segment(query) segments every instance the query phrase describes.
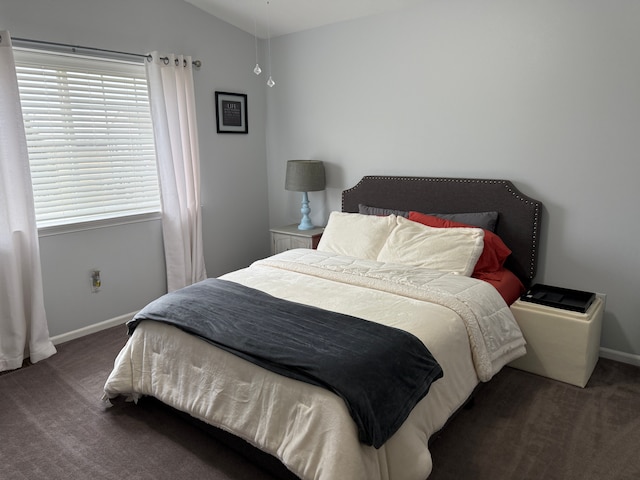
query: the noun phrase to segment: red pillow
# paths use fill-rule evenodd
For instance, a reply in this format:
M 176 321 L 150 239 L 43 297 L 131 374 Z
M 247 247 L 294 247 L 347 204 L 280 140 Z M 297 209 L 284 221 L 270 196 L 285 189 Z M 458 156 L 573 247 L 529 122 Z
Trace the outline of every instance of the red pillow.
M 504 243 L 499 236 L 490 231 L 484 229 L 484 249 L 476 265 L 472 276 L 481 273 L 487 273 L 496 271 L 502 268 L 503 264 L 511 253 L 511 251 Z M 439 228 L 445 228 L 466 227 L 479 228 L 474 226 L 448 220 L 414 211 L 410 211 L 408 219 L 429 226 Z
M 482 280 L 492 285 L 500 294 L 508 305 L 510 305 L 516 301 L 525 291 L 525 287 L 515 274 L 505 268 L 500 268 L 502 269 L 489 273 L 481 272 L 477 274 L 473 273 L 472 277 L 477 279 Z

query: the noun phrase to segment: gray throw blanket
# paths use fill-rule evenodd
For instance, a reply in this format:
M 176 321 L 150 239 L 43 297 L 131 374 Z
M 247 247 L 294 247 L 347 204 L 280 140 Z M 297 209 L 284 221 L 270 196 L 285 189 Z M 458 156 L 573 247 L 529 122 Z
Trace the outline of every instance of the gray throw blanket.
M 410 333 L 362 319 L 276 298 L 261 291 L 222 279 L 208 279 L 163 296 L 147 305 L 127 324 L 131 335 L 141 320 L 153 320 L 170 324 L 204 339 L 219 347 L 267 369 L 285 376 L 327 388 L 343 398 L 358 428 L 360 442 L 379 448 L 397 431 L 417 403 L 427 394 L 432 383 L 443 376 L 441 367 L 421 341 Z

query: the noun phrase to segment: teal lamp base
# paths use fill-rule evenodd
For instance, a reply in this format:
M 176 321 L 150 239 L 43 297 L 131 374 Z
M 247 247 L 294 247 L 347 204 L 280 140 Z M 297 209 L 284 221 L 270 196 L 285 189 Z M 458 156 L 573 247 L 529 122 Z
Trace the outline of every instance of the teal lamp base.
M 301 207 L 302 218 L 300 223 L 298 226 L 298 230 L 310 230 L 315 228 L 311 221 L 309 216 L 310 210 L 309 206 L 308 193 L 303 191 L 302 208 Z

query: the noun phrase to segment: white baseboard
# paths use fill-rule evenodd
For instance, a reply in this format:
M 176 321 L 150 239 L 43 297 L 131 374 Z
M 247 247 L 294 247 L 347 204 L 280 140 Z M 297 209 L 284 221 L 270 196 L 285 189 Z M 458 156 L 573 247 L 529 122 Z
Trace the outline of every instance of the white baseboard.
M 68 341 L 101 331 L 114 326 L 123 325 L 132 318 L 138 312 L 131 312 L 133 313 L 126 314 L 91 325 L 66 333 L 55 336 L 50 339 L 54 345 L 60 344 Z
M 640 355 L 632 354 L 606 348 L 600 347 L 600 357 L 625 363 L 637 366 L 640 366 Z

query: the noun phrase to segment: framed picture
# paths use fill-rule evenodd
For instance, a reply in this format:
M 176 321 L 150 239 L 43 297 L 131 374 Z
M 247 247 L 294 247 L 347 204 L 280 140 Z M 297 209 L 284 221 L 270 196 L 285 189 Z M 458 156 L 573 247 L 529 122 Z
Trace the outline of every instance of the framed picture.
M 216 91 L 215 95 L 216 115 L 217 133 L 235 133 L 248 134 L 247 113 L 247 95 L 243 94 L 226 92 L 220 92 Z

